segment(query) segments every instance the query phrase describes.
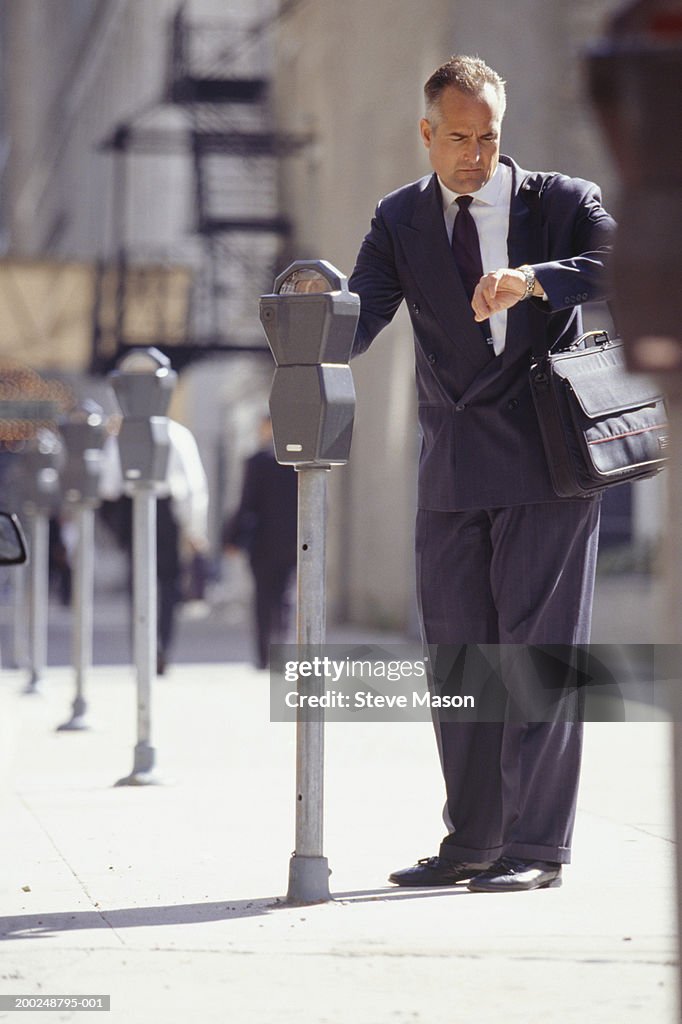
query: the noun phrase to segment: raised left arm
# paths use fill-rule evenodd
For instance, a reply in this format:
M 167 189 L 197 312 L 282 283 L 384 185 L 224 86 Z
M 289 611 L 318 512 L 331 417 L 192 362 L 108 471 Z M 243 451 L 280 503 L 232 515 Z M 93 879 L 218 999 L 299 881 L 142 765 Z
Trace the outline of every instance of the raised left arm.
M 564 256 L 531 265 L 535 275 L 533 295 L 536 299 L 544 294 L 543 307 L 549 312 L 603 299 L 606 295 L 605 265 L 610 253 L 616 224 L 601 204 L 601 196 L 597 185 L 573 178 L 553 202 L 551 189 L 542 201 L 550 206 L 549 215 L 553 204 L 567 239 Z M 494 313 L 509 308 L 527 297 L 527 284 L 525 275 L 516 268 L 501 268 L 482 277 L 474 293 L 471 304 L 477 320 L 482 321 Z

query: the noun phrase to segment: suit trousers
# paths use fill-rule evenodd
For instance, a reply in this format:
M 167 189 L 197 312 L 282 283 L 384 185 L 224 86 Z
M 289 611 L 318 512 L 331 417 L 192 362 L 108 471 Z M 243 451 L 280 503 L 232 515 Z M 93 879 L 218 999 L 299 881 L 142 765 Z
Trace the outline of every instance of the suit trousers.
M 424 642 L 429 645 L 486 644 L 584 644 L 589 642 L 599 526 L 600 500 L 595 498 L 558 501 L 475 511 L 418 510 L 416 530 L 416 559 L 419 608 Z M 449 722 L 433 717 L 446 791 L 445 823 L 449 833 L 441 844 L 440 857 L 483 864 L 504 855 L 569 863 L 577 798 L 582 742 L 582 721 L 567 719 L 558 700 L 555 713 L 544 714 L 542 721 L 521 721 L 517 709 L 493 721 Z

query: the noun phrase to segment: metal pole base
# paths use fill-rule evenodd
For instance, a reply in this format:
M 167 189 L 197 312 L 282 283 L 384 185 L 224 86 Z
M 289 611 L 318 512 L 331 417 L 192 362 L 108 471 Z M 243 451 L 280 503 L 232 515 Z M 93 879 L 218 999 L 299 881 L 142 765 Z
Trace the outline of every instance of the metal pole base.
M 328 865 L 328 861 L 326 857 L 302 856 L 294 853 L 290 859 L 289 868 L 289 882 L 286 902 L 303 904 L 330 901 L 329 880 L 330 871 Z
M 26 695 L 38 694 L 38 695 L 42 694 L 43 690 L 42 684 L 43 680 L 42 674 L 34 670 L 32 670 L 23 692 Z
M 91 727 L 87 719 L 87 704 L 83 698 L 77 697 L 74 701 L 72 707 L 72 717 L 66 722 L 57 727 L 57 731 L 81 731 L 90 729 Z
M 114 787 L 133 786 L 163 785 L 163 781 L 157 775 L 152 772 L 133 772 L 130 775 L 116 781 Z
M 155 749 L 146 743 L 137 743 L 134 752 L 134 764 L 131 774 L 117 781 L 114 786 L 141 786 L 162 784 L 162 780 L 154 773 L 155 757 Z

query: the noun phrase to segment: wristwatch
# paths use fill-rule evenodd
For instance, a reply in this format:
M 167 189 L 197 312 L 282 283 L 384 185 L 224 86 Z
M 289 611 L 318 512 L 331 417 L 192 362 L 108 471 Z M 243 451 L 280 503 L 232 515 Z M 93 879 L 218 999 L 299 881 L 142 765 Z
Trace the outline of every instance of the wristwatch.
M 535 285 L 536 277 L 534 269 L 528 265 L 522 265 L 517 268 L 524 276 L 526 284 L 526 291 L 522 300 L 526 299 L 533 295 Z

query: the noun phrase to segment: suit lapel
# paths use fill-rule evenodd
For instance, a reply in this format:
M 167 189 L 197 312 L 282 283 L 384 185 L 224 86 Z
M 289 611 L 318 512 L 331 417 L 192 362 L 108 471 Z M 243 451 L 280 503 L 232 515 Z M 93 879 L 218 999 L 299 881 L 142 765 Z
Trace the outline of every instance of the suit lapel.
M 397 224 L 397 229 L 407 261 L 420 289 L 439 320 L 444 333 L 450 338 L 460 354 L 478 371 L 490 363 L 481 331 L 473 319 L 471 308 L 452 254 L 444 221 L 441 195 L 434 173 L 426 182 L 416 204 L 411 224 Z

